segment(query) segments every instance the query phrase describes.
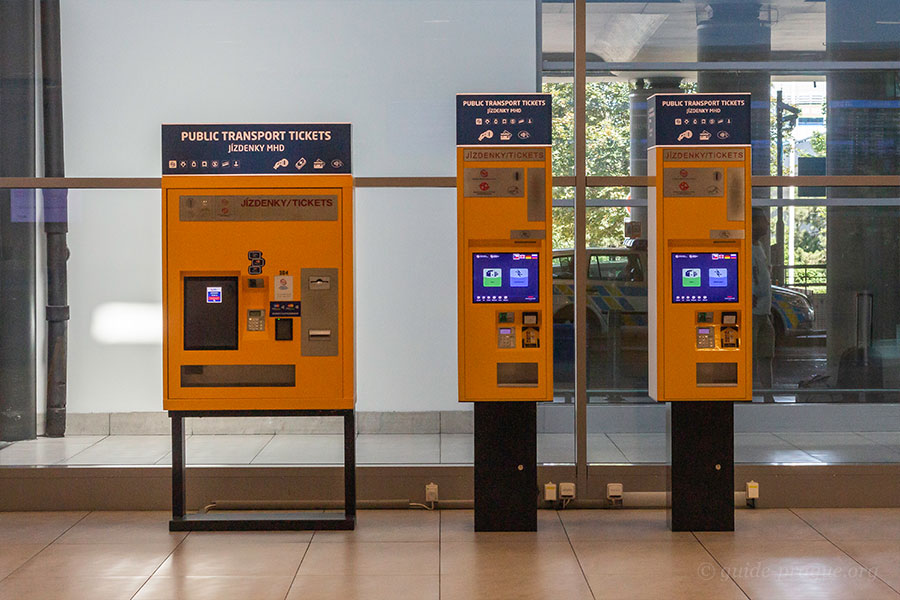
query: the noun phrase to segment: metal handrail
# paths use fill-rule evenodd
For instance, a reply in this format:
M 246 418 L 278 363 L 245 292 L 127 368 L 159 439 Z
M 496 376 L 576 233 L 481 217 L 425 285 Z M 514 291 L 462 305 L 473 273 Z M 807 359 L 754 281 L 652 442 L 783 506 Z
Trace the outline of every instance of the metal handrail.
M 161 189 L 161 177 L 5 177 L 0 179 L 0 189 Z M 753 176 L 750 183 L 754 187 L 790 187 L 799 186 L 822 187 L 891 187 L 900 186 L 900 175 L 819 175 L 815 176 Z M 456 188 L 456 177 L 356 177 L 353 182 L 357 188 Z M 653 187 L 653 178 L 645 176 L 588 176 L 587 187 Z M 555 176 L 552 185 L 559 187 L 575 186 L 575 176 Z

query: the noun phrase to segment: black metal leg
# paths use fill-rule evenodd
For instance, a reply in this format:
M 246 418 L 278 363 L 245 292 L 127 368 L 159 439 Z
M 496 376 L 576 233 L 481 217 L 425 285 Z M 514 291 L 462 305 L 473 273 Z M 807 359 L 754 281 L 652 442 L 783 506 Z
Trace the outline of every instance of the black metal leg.
M 351 410 L 344 414 L 344 460 L 345 490 L 345 517 L 348 519 L 354 519 L 356 514 L 356 489 L 355 466 L 355 413 Z
M 229 411 L 169 411 L 172 424 L 172 518 L 169 523 L 169 531 L 213 531 L 320 530 L 351 530 L 355 528 L 356 502 L 355 457 L 355 416 L 353 410 L 269 410 Z M 198 417 L 209 416 L 343 416 L 345 437 L 345 515 L 314 513 L 284 513 L 218 514 L 202 513 L 186 515 L 186 470 L 184 417 L 189 416 Z
M 183 518 L 185 514 L 185 444 L 184 417 L 176 412 L 170 412 L 172 440 L 172 508 L 173 518 Z

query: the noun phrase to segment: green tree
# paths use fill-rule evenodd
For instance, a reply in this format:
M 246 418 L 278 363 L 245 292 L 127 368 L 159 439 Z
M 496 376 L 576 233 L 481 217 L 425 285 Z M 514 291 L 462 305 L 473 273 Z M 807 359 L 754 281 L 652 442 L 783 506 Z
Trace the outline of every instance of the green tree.
M 822 157 L 826 156 L 826 133 L 821 131 L 813 134 L 810 139 L 810 143 L 813 152 L 812 156 L 818 156 Z
M 790 249 L 785 239 L 784 247 L 784 264 L 807 265 L 825 264 L 826 260 L 826 208 L 821 206 L 795 207 L 794 212 L 794 251 L 793 262 L 789 255 Z M 783 157 L 784 175 L 790 174 L 790 157 L 797 144 L 794 135 L 795 122 L 789 122 L 782 125 L 783 145 Z M 770 113 L 771 159 L 770 173 L 777 176 L 777 152 L 776 93 L 772 87 L 772 107 Z M 795 274 L 795 281 L 810 283 L 824 283 L 824 269 L 796 269 Z M 815 132 L 810 139 L 812 153 L 799 150 L 798 155 L 825 156 L 825 132 Z
M 589 176 L 604 176 L 627 175 L 629 170 L 630 123 L 629 98 L 632 87 L 626 83 L 591 82 L 586 86 L 586 171 Z M 554 174 L 558 176 L 574 176 L 574 89 L 572 83 L 546 83 L 543 91 L 552 94 L 553 134 L 552 160 Z M 586 237 L 588 246 L 617 246 L 622 244 L 623 227 L 627 212 L 624 207 L 591 207 L 586 212 Z M 570 248 L 574 246 L 574 210 L 569 207 L 558 207 L 553 210 L 553 243 L 555 248 Z M 628 188 L 589 188 L 586 195 L 590 199 L 627 199 Z M 574 187 L 556 187 L 554 198 L 574 203 Z

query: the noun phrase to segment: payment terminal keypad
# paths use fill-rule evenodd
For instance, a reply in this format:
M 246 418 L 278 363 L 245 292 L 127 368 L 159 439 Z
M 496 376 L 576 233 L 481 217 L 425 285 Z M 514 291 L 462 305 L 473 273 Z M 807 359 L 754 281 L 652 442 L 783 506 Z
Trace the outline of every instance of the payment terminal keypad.
M 696 329 L 696 345 L 697 349 L 714 349 L 716 346 L 715 328 L 711 326 L 698 326 Z
M 516 331 L 514 327 L 498 327 L 498 348 L 505 349 L 511 349 L 516 347 Z

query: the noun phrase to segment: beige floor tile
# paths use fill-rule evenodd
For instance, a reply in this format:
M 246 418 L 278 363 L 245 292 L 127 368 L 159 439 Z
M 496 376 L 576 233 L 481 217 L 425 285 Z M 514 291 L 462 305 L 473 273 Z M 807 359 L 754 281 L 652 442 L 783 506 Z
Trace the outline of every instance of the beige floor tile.
M 233 542 L 247 543 L 251 542 L 266 543 L 298 543 L 307 544 L 313 537 L 314 531 L 194 531 L 189 534 L 190 539 L 218 539 L 219 543 L 226 544 Z
M 581 571 L 572 548 L 568 542 L 558 542 L 533 539 L 529 541 L 501 542 L 441 542 L 441 575 L 458 576 L 481 574 L 490 575 L 506 573 L 512 571 L 550 576 L 554 573 L 561 577 L 565 576 L 580 575 Z
M 575 446 L 574 435 L 570 433 L 545 433 L 537 435 L 537 459 L 538 463 L 573 463 L 575 458 Z
M 360 434 L 357 439 L 357 465 L 382 464 L 440 464 L 440 434 Z
M 0 544 L 13 543 L 29 543 L 48 544 L 56 539 L 89 513 L 85 512 L 0 512 Z
M 107 437 L 64 461 L 63 464 L 78 465 L 152 465 L 165 456 L 171 449 L 171 438 L 167 435 L 115 435 Z
M 257 465 L 288 464 L 343 464 L 343 456 L 344 440 L 343 435 L 305 434 L 281 434 L 274 436 L 268 444 L 253 458 L 252 463 Z
M 19 441 L 0 451 L 0 465 L 48 465 L 62 462 L 102 440 L 103 436 L 70 436 L 63 438 L 50 438 L 42 437 L 32 440 Z
M 900 454 L 888 446 L 881 445 L 854 432 L 778 432 L 777 436 L 822 462 L 831 463 L 892 463 L 900 460 Z
M 149 577 L 163 562 L 172 550 L 168 543 L 145 544 L 52 544 L 22 566 L 10 578 L 38 578 L 50 575 L 62 577 L 86 577 L 97 578 L 142 576 Z
M 651 571 L 640 573 L 623 573 L 606 575 L 602 577 L 588 576 L 597 600 L 620 600 L 624 598 L 631 600 L 747 600 L 747 595 L 714 563 L 710 561 L 710 571 L 701 575 L 697 570 L 689 569 L 675 573 L 660 575 Z M 767 600 L 763 596 L 758 600 Z
M 701 541 L 730 538 L 753 540 L 784 539 L 791 540 L 823 540 L 824 538 L 814 529 L 788 509 L 757 509 L 753 510 L 735 510 L 735 532 L 694 532 Z
M 167 543 L 173 549 L 187 534 L 183 532 L 170 532 L 168 528 L 170 513 L 161 511 L 118 511 L 116 512 L 92 512 L 76 524 L 57 540 L 58 544 L 106 543 L 140 544 L 147 543 Z
M 357 512 L 356 528 L 352 531 L 317 531 L 312 539 L 316 542 L 342 542 L 346 541 L 361 542 L 377 541 L 382 542 L 438 542 L 440 533 L 440 513 L 436 511 L 429 511 L 424 510 L 366 510 Z
M 900 591 L 900 540 L 883 540 L 881 541 L 839 541 L 835 543 L 840 549 L 896 590 Z
M 461 434 L 441 434 L 440 438 L 441 442 L 441 454 L 440 458 L 442 464 L 473 464 L 474 460 L 474 436 L 470 433 L 463 433 Z
M 0 600 L 129 600 L 148 578 L 144 576 L 120 577 L 55 577 L 44 574 L 39 576 L 23 578 L 15 577 L 8 578 L 0 582 Z
M 332 575 L 343 574 L 366 575 L 439 575 L 440 551 L 438 542 L 349 542 L 341 544 L 312 542 L 300 568 L 299 575 Z
M 828 541 L 796 541 L 770 540 L 763 544 L 750 544 L 735 539 L 709 541 L 703 544 L 729 574 L 751 598 L 762 598 L 776 600 L 858 599 L 863 600 L 898 599 L 898 594 Z
M 209 537 L 196 536 L 192 534 L 178 547 L 159 569 L 156 575 L 174 577 L 201 576 L 291 576 L 295 574 L 308 545 L 304 543 L 267 543 L 256 540 L 242 540 L 237 538 Z
M 646 510 L 568 510 L 560 511 L 560 517 L 570 539 L 591 540 L 653 540 L 694 539 L 690 532 L 670 532 L 665 509 L 648 509 Z
M 506 572 L 487 574 L 478 571 L 469 575 L 459 574 L 441 576 L 441 600 L 475 600 L 479 599 L 502 600 L 543 600 L 551 598 L 570 600 L 592 600 L 591 590 L 581 573 L 563 576 L 546 573 L 532 573 L 522 569 L 513 569 Z
M 793 509 L 793 512 L 830 540 L 900 540 L 900 508 L 871 508 L 849 509 Z
M 157 575 L 151 578 L 133 598 L 136 600 L 283 600 L 292 582 L 292 576 L 271 577 L 197 576 L 175 577 Z
M 582 568 L 597 598 L 619 598 L 623 590 L 627 590 L 626 597 L 636 600 L 666 598 L 692 598 L 745 599 L 740 589 L 716 563 L 696 540 L 686 539 L 650 541 L 602 540 L 584 540 L 572 542 Z
M 440 595 L 439 577 L 434 575 L 298 575 L 286 600 L 423 600 L 438 599 Z
M 611 541 L 603 540 L 576 540 L 572 542 L 575 553 L 584 572 L 589 575 L 608 575 L 620 573 L 640 573 L 654 570 L 658 573 L 676 573 L 688 568 L 696 572 L 700 565 L 713 561 L 700 543 L 692 538 L 688 540 L 630 541 L 620 540 Z
M 440 512 L 441 520 L 441 542 L 462 541 L 530 541 L 535 539 L 561 541 L 567 541 L 566 533 L 555 510 L 537 510 L 538 520 L 538 532 L 474 532 L 474 510 L 445 510 Z
M 43 549 L 45 544 L 14 544 L 5 543 L 0 545 L 0 580 L 7 576 Z

